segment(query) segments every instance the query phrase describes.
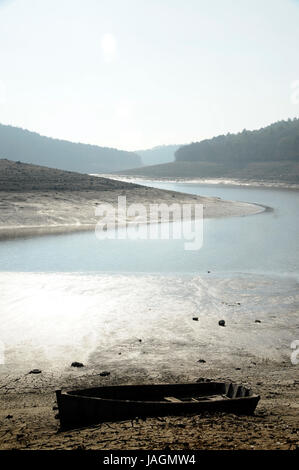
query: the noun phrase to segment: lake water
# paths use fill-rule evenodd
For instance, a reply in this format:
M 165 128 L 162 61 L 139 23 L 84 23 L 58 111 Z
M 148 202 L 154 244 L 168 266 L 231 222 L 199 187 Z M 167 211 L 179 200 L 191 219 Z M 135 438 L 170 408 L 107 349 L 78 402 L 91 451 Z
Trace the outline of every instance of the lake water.
M 46 236 L 0 242 L 0 270 L 5 271 L 38 272 L 94 272 L 135 273 L 206 273 L 208 270 L 215 274 L 228 273 L 249 273 L 291 275 L 297 276 L 299 272 L 298 230 L 299 226 L 299 192 L 290 190 L 228 186 L 179 183 L 160 183 L 147 182 L 151 186 L 207 196 L 217 196 L 227 200 L 234 200 L 257 203 L 272 207 L 273 211 L 251 216 L 204 220 L 204 240 L 202 248 L 197 251 L 185 251 L 183 240 L 111 240 L 99 241 L 93 232 L 88 232 Z
M 0 373 L 26 377 L 29 368 L 40 368 L 45 372 L 61 378 L 70 375 L 70 363 L 75 360 L 85 363 L 84 371 L 93 374 L 103 370 L 111 371 L 112 376 L 151 379 L 158 381 L 180 376 L 185 380 L 193 379 L 213 365 L 217 367 L 224 362 L 233 368 L 242 363 L 248 368 L 252 357 L 258 362 L 265 359 L 289 361 L 291 342 L 298 337 L 298 311 L 299 305 L 298 282 L 299 263 L 298 252 L 298 215 L 299 191 L 175 183 L 151 183 L 152 186 L 232 200 L 252 202 L 272 207 L 273 211 L 252 216 L 204 220 L 204 243 L 200 251 L 184 251 L 184 241 L 111 240 L 98 241 L 93 232 L 46 236 L 0 242 L 0 322 L 0 346 L 3 358 Z M 228 327 L 223 329 L 218 326 L 219 319 L 224 319 Z M 199 357 L 205 357 L 207 364 L 198 364 Z M 257 317 L 262 323 L 255 323 Z

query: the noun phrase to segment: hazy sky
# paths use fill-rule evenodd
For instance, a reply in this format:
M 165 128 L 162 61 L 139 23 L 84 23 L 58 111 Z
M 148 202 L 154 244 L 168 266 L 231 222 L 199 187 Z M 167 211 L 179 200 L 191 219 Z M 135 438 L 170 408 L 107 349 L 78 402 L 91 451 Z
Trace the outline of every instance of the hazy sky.
M 299 116 L 299 92 L 294 98 L 294 94 L 299 88 L 299 2 L 295 0 L 0 0 L 0 122 L 33 130 L 45 135 L 130 150 L 172 143 L 186 143 L 224 133 L 257 128 L 280 119 Z

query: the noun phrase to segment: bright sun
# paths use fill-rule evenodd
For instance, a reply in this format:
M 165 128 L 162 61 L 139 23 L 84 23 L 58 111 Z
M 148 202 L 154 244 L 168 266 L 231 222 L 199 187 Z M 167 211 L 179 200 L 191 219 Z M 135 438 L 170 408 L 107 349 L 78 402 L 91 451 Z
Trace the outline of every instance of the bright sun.
M 117 44 L 115 36 L 109 33 L 109 34 L 104 34 L 101 40 L 101 46 L 102 50 L 105 60 L 109 61 L 113 60 L 116 54 L 117 46 Z

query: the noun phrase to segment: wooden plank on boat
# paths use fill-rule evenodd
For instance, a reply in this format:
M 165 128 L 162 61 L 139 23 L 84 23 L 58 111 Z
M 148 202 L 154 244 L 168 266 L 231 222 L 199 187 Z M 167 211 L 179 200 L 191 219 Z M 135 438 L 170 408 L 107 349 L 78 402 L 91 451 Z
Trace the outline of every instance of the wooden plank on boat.
M 164 397 L 165 400 L 171 402 L 175 403 L 176 402 L 182 403 L 183 402 L 179 399 L 175 397 Z
M 212 396 L 207 396 L 206 399 L 212 401 L 218 401 L 222 399 L 223 399 L 223 395 L 210 395 Z

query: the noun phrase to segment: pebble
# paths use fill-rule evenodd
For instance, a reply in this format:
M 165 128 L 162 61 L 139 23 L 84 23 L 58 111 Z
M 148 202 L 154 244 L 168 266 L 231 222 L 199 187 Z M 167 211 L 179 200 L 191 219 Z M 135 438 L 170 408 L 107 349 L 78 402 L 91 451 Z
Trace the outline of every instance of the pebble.
M 218 322 L 219 326 L 223 326 L 224 328 L 225 324 L 225 321 L 223 320 L 221 320 Z
M 106 371 L 104 371 L 99 374 L 99 375 L 103 377 L 109 376 L 110 374 L 110 372 Z
M 34 369 L 30 371 L 29 374 L 40 374 L 42 371 L 38 369 Z
M 72 363 L 71 366 L 71 367 L 75 367 L 79 368 L 84 367 L 83 363 L 77 362 L 76 361 Z

